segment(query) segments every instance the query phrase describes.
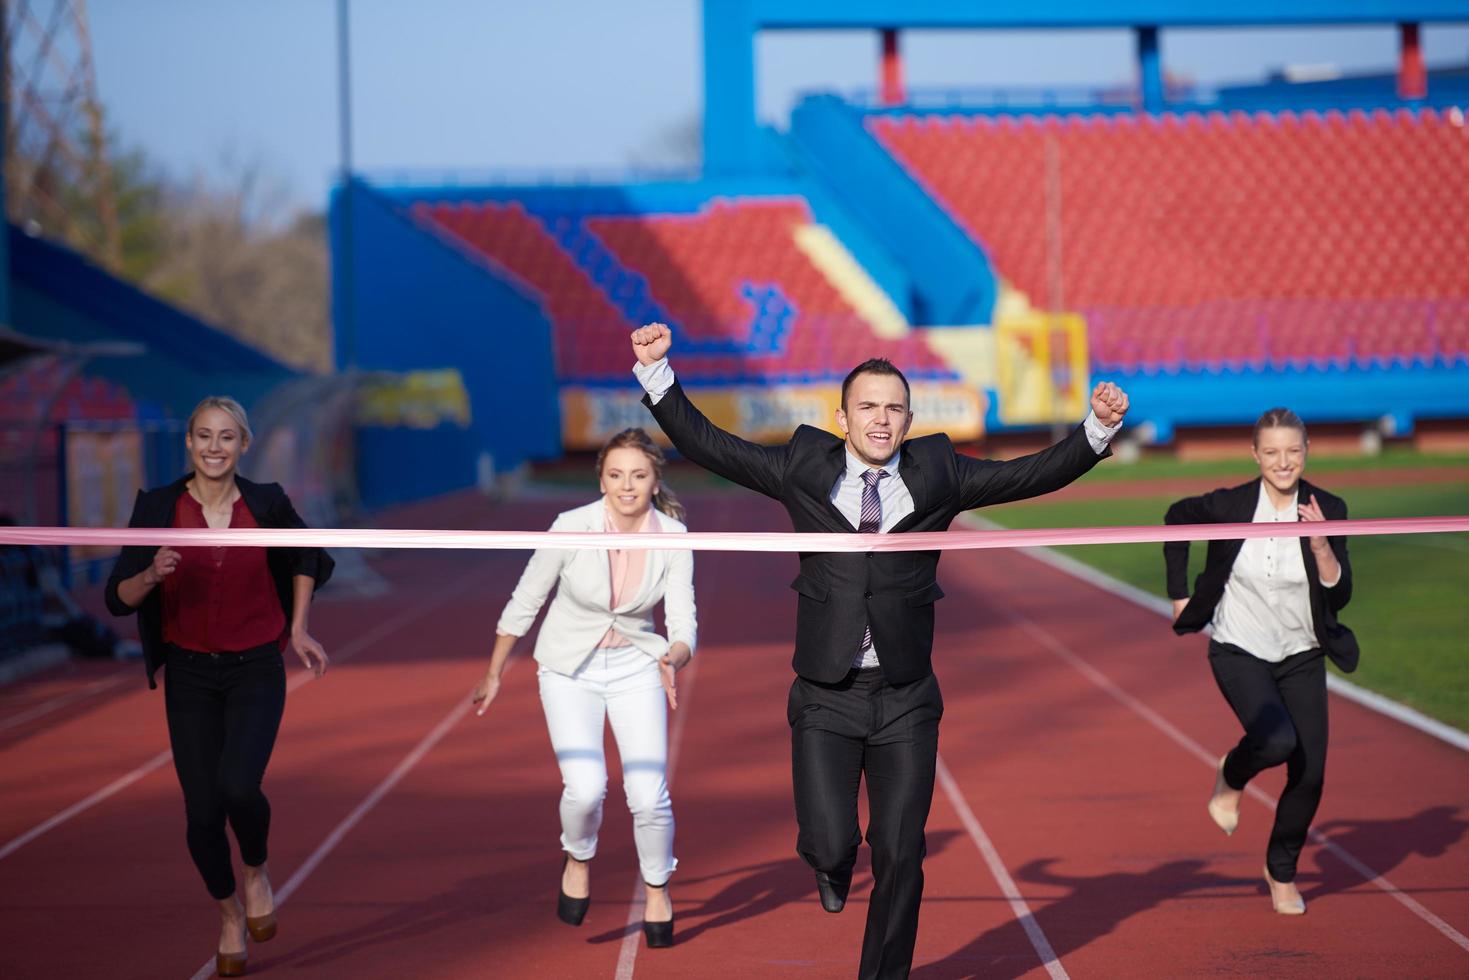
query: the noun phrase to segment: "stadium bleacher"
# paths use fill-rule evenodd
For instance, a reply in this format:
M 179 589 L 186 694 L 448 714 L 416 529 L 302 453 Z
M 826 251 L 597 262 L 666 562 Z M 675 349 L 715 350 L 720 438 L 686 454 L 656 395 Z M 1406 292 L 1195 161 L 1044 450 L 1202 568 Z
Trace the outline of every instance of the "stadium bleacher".
M 1242 366 L 1279 368 L 1449 364 L 1469 361 L 1469 201 L 1461 188 L 1469 166 L 1469 139 L 1461 110 L 1134 114 L 872 114 L 867 128 L 988 252 L 1000 275 L 1039 304 L 1048 303 L 1052 256 L 1059 252 L 1064 306 L 1086 315 L 1093 363 L 1100 370 L 1170 370 Z M 1059 235 L 1048 223 L 1048 197 L 1060 201 Z
M 136 404 L 125 389 L 106 380 L 82 375 L 73 377 L 63 383 L 65 366 L 54 358 L 38 358 L 32 362 L 0 377 L 0 438 L 20 437 L 29 431 L 50 401 L 48 419 L 54 423 L 76 420 L 96 421 L 136 419 Z
M 519 202 L 417 202 L 409 210 L 417 221 L 447 233 L 539 294 L 556 327 L 558 372 L 563 381 L 621 381 L 626 378 L 627 332 L 647 321 L 667 321 L 680 336 L 679 375 L 694 384 L 825 382 L 840 379 L 853 364 L 868 356 L 888 356 L 918 379 L 950 379 L 956 376 L 920 335 L 878 336 L 823 270 L 796 244 L 794 230 L 814 223 L 809 207 L 800 197 L 715 198 L 692 213 L 597 213 L 560 210 L 532 212 Z

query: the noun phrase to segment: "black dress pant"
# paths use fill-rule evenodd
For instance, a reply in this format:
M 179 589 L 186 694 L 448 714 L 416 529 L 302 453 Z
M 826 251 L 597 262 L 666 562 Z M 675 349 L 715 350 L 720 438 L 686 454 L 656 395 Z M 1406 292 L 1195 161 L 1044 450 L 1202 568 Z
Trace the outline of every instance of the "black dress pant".
M 1278 804 L 1267 850 L 1267 868 L 1274 879 L 1281 882 L 1294 881 L 1299 856 L 1323 792 L 1328 735 L 1328 713 L 1324 654 L 1320 649 L 1297 653 L 1277 663 L 1266 662 L 1237 647 L 1210 640 L 1209 659 L 1218 686 L 1246 731 L 1242 740 L 1227 754 L 1223 770 L 1225 783 L 1239 791 L 1261 771 L 1284 763 L 1287 767 L 1287 782 Z
M 923 885 L 922 863 L 926 850 L 924 829 L 932 801 L 942 700 L 934 675 L 900 686 L 891 686 L 879 669 L 853 670 L 843 681 L 828 685 L 798 677 L 791 687 L 787 714 L 792 728 L 793 776 L 798 833 L 797 852 L 811 867 L 842 883 L 849 882 L 862 836 L 858 824 L 858 788 L 865 773 L 870 815 L 867 833 L 874 882 L 868 911 L 859 976 L 865 980 L 907 978 L 914 950 Z
M 258 866 L 266 862 L 271 808 L 260 787 L 283 714 L 286 684 L 282 655 L 274 643 L 247 651 L 209 654 L 169 647 L 165 671 L 165 703 L 174 764 L 184 794 L 189 851 L 212 897 L 223 900 L 236 892 L 226 822 L 233 828 L 245 865 Z

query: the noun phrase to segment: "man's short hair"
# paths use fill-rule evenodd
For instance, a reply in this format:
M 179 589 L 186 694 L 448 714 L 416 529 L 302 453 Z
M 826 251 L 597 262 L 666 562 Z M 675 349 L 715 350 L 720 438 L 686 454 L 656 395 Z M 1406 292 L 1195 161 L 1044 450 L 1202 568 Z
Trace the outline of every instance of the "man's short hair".
M 854 367 L 844 379 L 841 389 L 841 410 L 846 411 L 848 391 L 852 383 L 859 375 L 870 374 L 896 376 L 902 381 L 905 391 L 905 401 L 911 410 L 911 391 L 908 381 L 901 371 L 886 358 L 871 358 Z

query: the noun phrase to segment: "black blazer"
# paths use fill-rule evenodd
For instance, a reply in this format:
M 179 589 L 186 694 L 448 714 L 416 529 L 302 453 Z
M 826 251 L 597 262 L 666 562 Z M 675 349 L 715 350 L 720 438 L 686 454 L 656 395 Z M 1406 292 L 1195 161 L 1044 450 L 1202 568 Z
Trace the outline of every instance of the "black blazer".
M 157 551 L 157 546 L 126 546 L 120 553 L 105 588 L 106 607 L 117 617 L 138 613 L 140 638 L 150 688 L 156 688 L 155 672 L 166 660 L 166 650 L 162 635 L 162 612 L 161 589 L 154 588 L 136 609 L 122 601 L 118 593 L 119 583 L 147 569 Z M 325 584 L 332 574 L 335 562 L 325 550 L 312 548 L 267 548 L 267 562 L 288 626 L 292 618 L 294 601 L 293 579 L 298 574 L 314 578 L 316 589 Z M 242 499 L 256 521 L 262 528 L 302 528 L 306 526 L 296 512 L 279 483 L 261 484 L 236 476 Z M 138 491 L 129 527 L 171 528 L 176 504 L 193 473 L 169 485 L 149 491 Z
M 838 682 L 848 673 L 869 623 L 885 676 L 892 685 L 910 682 L 930 675 L 935 601 L 944 596 L 935 579 L 940 551 L 888 553 L 800 553 L 800 573 L 790 586 L 799 593 L 793 668 L 800 676 L 823 683 Z M 782 502 L 798 532 L 855 532 L 854 528 L 830 501 L 831 491 L 846 468 L 845 442 L 831 433 L 802 424 L 784 446 L 762 446 L 745 441 L 710 424 L 676 383 L 656 404 L 643 400 L 681 454 L 711 471 Z M 1041 452 L 1010 461 L 978 460 L 958 454 L 945 434 L 932 435 L 903 442 L 899 473 L 914 501 L 914 512 L 893 528 L 893 532 L 944 531 L 962 510 L 1035 496 L 1059 489 L 1087 472 L 1099 459 L 1080 425 L 1066 439 Z
M 1178 635 L 1198 631 L 1210 623 L 1244 539 L 1209 541 L 1204 571 L 1197 577 L 1191 594 L 1187 582 L 1189 541 L 1164 543 L 1168 597 L 1190 600 L 1172 627 Z M 1360 652 L 1354 633 L 1336 620 L 1336 614 L 1349 602 L 1352 590 L 1352 576 L 1345 536 L 1328 536 L 1328 541 L 1341 566 L 1341 577 L 1336 585 L 1327 589 L 1321 585 L 1318 568 L 1307 537 L 1299 538 L 1309 586 L 1312 617 L 1319 645 L 1345 673 L 1356 669 Z M 1169 507 L 1164 520 L 1168 524 L 1222 523 L 1250 523 L 1258 503 L 1261 481 L 1260 477 L 1245 484 L 1179 500 Z M 1328 520 L 1346 520 L 1347 504 L 1341 499 L 1301 479 L 1297 499 L 1307 502 L 1314 495 Z

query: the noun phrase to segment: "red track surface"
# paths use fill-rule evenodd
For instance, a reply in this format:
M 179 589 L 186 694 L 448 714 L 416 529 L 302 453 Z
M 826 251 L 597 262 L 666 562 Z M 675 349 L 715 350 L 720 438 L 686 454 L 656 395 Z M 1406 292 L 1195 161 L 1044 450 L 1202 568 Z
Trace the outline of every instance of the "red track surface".
M 713 977 L 854 975 L 866 906 L 865 859 L 845 915 L 820 912 L 810 873 L 794 854 L 786 701 L 794 558 L 713 553 L 697 557 L 702 642 L 695 668 L 682 676 L 674 793 L 681 867 L 675 881 L 679 945 L 664 951 L 624 942 L 635 878 L 630 825 L 614 766 L 589 920 L 577 931 L 554 921 L 558 781 L 528 660 L 517 661 L 490 716 L 463 715 L 500 608 L 522 566 L 523 554 L 393 554 L 375 563 L 395 589 L 388 598 L 323 600 L 312 625 L 338 659 L 328 677 L 295 688 L 266 785 L 276 813 L 270 866 L 283 903 L 279 939 L 251 949 L 252 976 L 616 977 Z M 976 551 L 944 559 L 938 663 L 946 704 L 940 751 L 957 793 L 936 790 L 916 978 L 1046 976 L 1046 969 L 970 832 L 986 834 L 1056 957 L 1054 975 L 1168 977 L 1203 975 L 1465 977 L 1469 951 L 1323 847 L 1307 847 L 1300 881 L 1311 911 L 1303 920 L 1273 915 L 1260 876 L 1269 810 L 1247 799 L 1240 832 L 1225 839 L 1205 816 L 1210 761 L 1236 738 L 1235 724 L 1209 678 L 1200 639 L 1176 640 L 1154 615 L 1019 554 Z M 168 763 L 0 858 L 0 977 L 190 977 L 211 958 L 217 919 L 183 848 L 183 804 Z M 1333 698 L 1331 766 L 1318 828 L 1459 934 L 1469 933 L 1469 756 L 1353 704 Z M 153 759 L 166 748 L 161 692 L 147 692 L 135 664 L 128 682 L 104 687 L 116 666 L 90 665 L 0 689 L 0 847 Z M 747 496 L 700 496 L 691 501 L 694 527 L 712 530 L 784 528 L 783 514 Z M 548 503 L 490 507 L 461 498 L 436 508 L 444 525 L 542 528 L 558 506 Z M 422 508 L 401 521 L 430 527 L 433 515 Z M 1282 777 L 1260 780 L 1273 795 Z

